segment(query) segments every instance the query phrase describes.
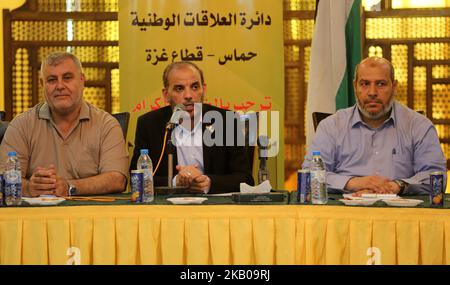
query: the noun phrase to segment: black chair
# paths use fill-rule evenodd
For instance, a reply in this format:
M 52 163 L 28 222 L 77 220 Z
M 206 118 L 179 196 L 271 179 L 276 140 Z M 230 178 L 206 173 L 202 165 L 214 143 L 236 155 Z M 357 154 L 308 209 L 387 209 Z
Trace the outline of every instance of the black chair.
M 240 120 L 244 127 L 243 130 L 244 139 L 245 143 L 245 151 L 247 155 L 248 159 L 250 163 L 251 169 L 253 172 L 254 159 L 255 145 L 257 144 L 258 116 L 259 118 L 258 113 L 248 113 L 250 114 L 240 115 Z M 256 126 L 250 127 L 250 123 L 251 121 L 256 122 Z
M 322 120 L 331 115 L 332 115 L 331 113 L 313 112 L 312 115 L 313 123 L 314 127 L 314 131 L 316 131 L 317 127 L 321 120 Z
M 112 116 L 116 118 L 118 121 L 122 129 L 125 140 L 127 137 L 128 126 L 130 118 L 130 113 L 128 112 L 119 112 L 121 113 L 112 114 Z
M 2 142 L 4 135 L 9 125 L 9 122 L 7 121 L 0 121 L 0 143 Z

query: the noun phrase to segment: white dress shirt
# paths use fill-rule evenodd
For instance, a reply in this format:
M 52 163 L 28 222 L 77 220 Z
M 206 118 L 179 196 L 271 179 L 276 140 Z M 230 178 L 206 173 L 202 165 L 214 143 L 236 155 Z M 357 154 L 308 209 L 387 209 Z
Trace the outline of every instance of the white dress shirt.
M 177 155 L 178 165 L 184 166 L 196 164 L 198 169 L 204 174 L 203 150 L 202 135 L 202 121 L 200 115 L 200 119 L 194 127 L 193 130 L 187 130 L 183 125 L 179 125 L 174 129 L 173 136 L 173 142 L 177 149 Z M 173 179 L 173 185 L 176 186 L 176 182 L 177 174 Z M 205 193 L 206 193 L 210 190 L 208 189 Z

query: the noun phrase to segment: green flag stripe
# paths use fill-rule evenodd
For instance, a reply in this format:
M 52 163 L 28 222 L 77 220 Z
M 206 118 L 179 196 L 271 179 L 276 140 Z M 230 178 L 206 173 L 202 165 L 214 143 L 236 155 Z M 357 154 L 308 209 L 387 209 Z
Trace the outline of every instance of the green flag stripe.
M 336 110 L 355 105 L 355 97 L 352 83 L 356 64 L 361 60 L 361 39 L 360 14 L 361 0 L 354 0 L 349 16 L 347 20 L 345 29 L 346 47 L 346 54 L 347 62 L 345 72 L 339 88 L 336 95 Z

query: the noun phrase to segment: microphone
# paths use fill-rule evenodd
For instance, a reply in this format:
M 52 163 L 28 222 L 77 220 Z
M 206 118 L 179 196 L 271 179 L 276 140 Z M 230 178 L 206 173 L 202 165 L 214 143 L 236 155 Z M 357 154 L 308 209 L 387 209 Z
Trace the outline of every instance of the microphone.
M 257 144 L 259 148 L 259 159 L 267 159 L 268 155 L 268 151 L 270 143 L 269 137 L 264 135 L 260 135 L 258 138 Z
M 182 104 L 178 104 L 173 108 L 173 112 L 172 115 L 170 119 L 167 123 L 166 126 L 166 128 L 171 129 L 180 124 L 180 120 L 182 119 L 183 111 L 185 111 L 185 106 Z

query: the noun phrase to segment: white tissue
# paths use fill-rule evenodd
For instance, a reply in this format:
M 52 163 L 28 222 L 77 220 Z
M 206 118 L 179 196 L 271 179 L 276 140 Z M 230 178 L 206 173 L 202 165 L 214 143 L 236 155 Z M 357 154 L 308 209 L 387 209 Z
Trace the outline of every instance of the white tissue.
M 243 193 L 253 193 L 257 194 L 262 193 L 269 193 L 272 188 L 269 180 L 266 180 L 260 184 L 255 186 L 251 186 L 245 183 L 240 183 L 240 192 Z

